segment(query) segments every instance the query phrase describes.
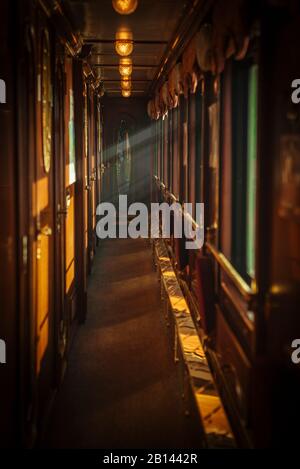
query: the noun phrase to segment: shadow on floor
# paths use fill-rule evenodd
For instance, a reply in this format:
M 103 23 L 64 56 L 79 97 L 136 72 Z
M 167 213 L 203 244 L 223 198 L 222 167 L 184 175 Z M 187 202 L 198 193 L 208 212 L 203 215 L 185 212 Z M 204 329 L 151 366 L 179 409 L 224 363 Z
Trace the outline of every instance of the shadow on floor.
M 156 274 L 153 269 L 151 251 L 147 240 L 114 239 L 102 241 L 95 258 L 93 272 L 89 281 L 88 296 L 88 314 L 86 323 L 79 328 L 70 356 L 65 378 L 57 397 L 43 447 L 54 448 L 190 448 L 201 447 L 201 432 L 194 418 L 185 416 L 177 369 L 173 361 L 172 350 L 161 310 L 160 289 Z

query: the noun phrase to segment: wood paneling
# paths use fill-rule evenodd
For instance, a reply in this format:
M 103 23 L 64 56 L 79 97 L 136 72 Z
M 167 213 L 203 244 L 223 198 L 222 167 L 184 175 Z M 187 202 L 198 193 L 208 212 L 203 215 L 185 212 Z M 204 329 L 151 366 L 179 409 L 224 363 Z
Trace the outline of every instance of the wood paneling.
M 0 54 L 0 78 L 6 82 L 6 104 L 0 104 L 0 139 L 1 143 L 0 162 L 0 198 L 2 221 L 0 225 L 0 252 L 1 256 L 0 269 L 0 302 L 1 306 L 0 323 L 0 338 L 6 342 L 6 348 L 7 364 L 0 364 L 1 385 L 0 390 L 0 411 L 2 423 L 0 433 L 0 446 L 6 447 L 14 444 L 16 440 L 17 406 L 17 373 L 18 369 L 17 354 L 18 341 L 17 318 L 17 274 L 16 270 L 17 264 L 16 212 L 15 169 L 15 155 L 14 122 L 15 116 L 14 105 L 13 70 L 14 44 L 12 34 L 13 15 L 12 2 L 5 0 L 0 3 L 0 39 L 1 43 Z

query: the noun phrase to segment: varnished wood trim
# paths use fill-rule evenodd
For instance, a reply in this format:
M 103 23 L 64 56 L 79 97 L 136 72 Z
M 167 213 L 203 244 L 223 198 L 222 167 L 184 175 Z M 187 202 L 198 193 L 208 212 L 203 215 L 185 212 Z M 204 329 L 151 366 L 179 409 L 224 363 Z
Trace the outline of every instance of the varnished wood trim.
M 229 261 L 224 255 L 224 254 L 218 251 L 213 245 L 206 241 L 205 245 L 208 250 L 220 266 L 233 282 L 245 300 L 250 301 L 253 297 L 257 295 L 257 291 L 251 288 L 240 275 L 235 269 Z

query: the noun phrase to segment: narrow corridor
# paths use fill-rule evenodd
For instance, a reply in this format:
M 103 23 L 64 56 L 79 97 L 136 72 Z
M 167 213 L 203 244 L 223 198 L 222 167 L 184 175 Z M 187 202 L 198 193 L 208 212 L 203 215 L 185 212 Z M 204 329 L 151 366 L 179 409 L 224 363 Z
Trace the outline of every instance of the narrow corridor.
M 134 453 L 137 448 L 165 454 L 179 448 L 195 450 L 202 448 L 298 448 L 300 410 L 300 60 L 300 0 L 0 0 L 0 207 L 3 220 L 0 229 L 0 447 L 5 449 L 94 448 L 98 464 L 102 453 Z M 143 234 L 153 240 L 132 238 Z M 116 229 L 126 223 L 126 231 Z
M 119 239 L 102 241 L 101 246 L 97 251 L 88 291 L 88 314 L 86 324 L 79 328 L 70 356 L 66 376 L 58 395 L 44 446 L 55 448 L 152 448 L 201 447 L 201 432 L 191 416 L 186 418 L 180 391 L 179 375 L 173 360 L 171 343 L 161 310 L 160 290 L 157 275 L 153 268 L 152 255 L 148 240 Z

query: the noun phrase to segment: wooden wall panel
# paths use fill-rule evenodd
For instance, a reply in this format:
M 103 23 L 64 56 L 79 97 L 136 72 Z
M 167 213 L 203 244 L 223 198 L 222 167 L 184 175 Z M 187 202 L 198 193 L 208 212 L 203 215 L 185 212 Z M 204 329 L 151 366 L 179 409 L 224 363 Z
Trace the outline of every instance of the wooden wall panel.
M 0 156 L 0 206 L 2 219 L 0 225 L 0 309 L 0 338 L 6 342 L 6 364 L 0 364 L 0 413 L 1 417 L 0 434 L 0 447 L 12 446 L 16 438 L 17 390 L 16 383 L 18 367 L 17 354 L 18 341 L 17 322 L 17 288 L 16 251 L 17 247 L 16 230 L 16 168 L 15 164 L 14 105 L 14 86 L 13 63 L 14 51 L 12 19 L 12 1 L 4 0 L 0 2 L 0 78 L 6 82 L 6 104 L 0 104 L 0 141 L 1 145 Z

